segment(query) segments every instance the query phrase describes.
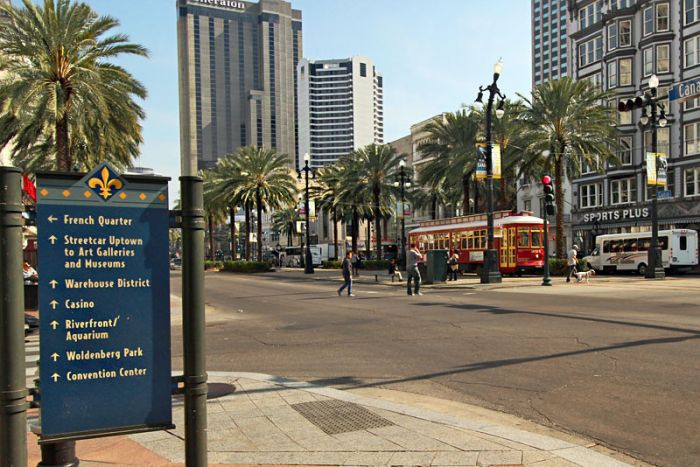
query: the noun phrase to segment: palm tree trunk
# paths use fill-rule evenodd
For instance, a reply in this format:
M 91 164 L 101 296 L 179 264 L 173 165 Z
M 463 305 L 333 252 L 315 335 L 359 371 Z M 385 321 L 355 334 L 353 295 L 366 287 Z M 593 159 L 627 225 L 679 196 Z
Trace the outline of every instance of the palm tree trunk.
M 338 236 L 337 207 L 334 206 L 332 210 L 333 230 L 334 252 L 334 260 L 338 261 Z
M 69 140 L 68 115 L 64 113 L 64 115 L 62 119 L 56 122 L 56 138 L 57 160 L 57 165 L 58 171 L 70 171 L 72 162 L 71 160 Z
M 208 221 L 209 243 L 209 250 L 210 248 L 209 258 L 210 260 L 214 260 L 214 247 L 213 226 L 213 218 L 211 214 L 208 217 Z
M 367 225 L 366 240 L 365 245 L 366 251 L 368 255 L 368 259 L 372 258 L 371 257 L 371 230 L 372 218 L 368 216 L 367 221 Z
M 507 209 L 507 205 L 506 186 L 506 181 L 504 176 L 502 175 L 500 179 L 500 200 L 499 205 L 500 203 L 500 209 L 503 210 Z
M 230 228 L 231 250 L 231 256 L 232 260 L 236 260 L 237 254 L 236 228 L 235 219 L 235 206 L 230 206 Z
M 470 183 L 471 171 L 463 176 L 462 180 L 463 188 L 463 212 L 465 215 L 470 213 Z
M 479 196 L 479 182 L 475 180 L 474 185 L 474 193 L 475 191 L 474 198 L 474 205 L 475 207 L 474 212 L 477 213 L 481 212 L 480 209 L 479 205 L 480 201 Z
M 287 246 L 291 248 L 293 245 L 293 237 L 295 233 L 295 228 L 296 226 L 289 225 L 287 229 Z
M 382 259 L 382 230 L 381 225 L 382 219 L 380 213 L 380 189 L 376 189 L 374 193 L 375 215 L 375 225 L 376 245 L 377 259 L 380 260 Z
M 262 231 L 262 216 L 263 206 L 261 196 L 259 189 L 256 192 L 257 221 L 257 261 L 263 261 L 263 245 L 262 238 L 263 240 Z
M 564 258 L 565 245 L 564 244 L 564 227 L 563 216 L 564 210 L 563 175 L 563 162 L 562 158 L 564 153 L 565 146 L 562 143 L 560 154 L 555 159 L 555 201 L 557 210 L 556 215 L 556 254 L 558 258 Z
M 357 254 L 358 250 L 359 225 L 359 217 L 358 212 L 356 207 L 353 207 L 352 216 L 352 230 L 351 234 L 352 238 L 352 245 L 351 245 L 353 253 Z
M 431 218 L 432 220 L 436 220 L 437 218 L 437 199 L 434 195 L 432 198 L 431 205 Z
M 250 244 L 251 222 L 251 213 L 250 202 L 246 200 L 245 207 L 245 231 L 246 229 L 245 236 L 245 260 L 248 261 L 250 260 Z

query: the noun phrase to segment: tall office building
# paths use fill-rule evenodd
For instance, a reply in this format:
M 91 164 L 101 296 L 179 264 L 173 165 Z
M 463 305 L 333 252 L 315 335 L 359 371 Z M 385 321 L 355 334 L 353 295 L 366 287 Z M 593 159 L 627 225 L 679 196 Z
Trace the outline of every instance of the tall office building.
M 571 2 L 574 21 L 570 22 L 570 35 L 575 56 L 573 74 L 578 80 L 585 79 L 613 94 L 607 103 L 616 112 L 620 165 L 604 165 L 600 163 L 598 167 L 582 167 L 581 176 L 573 181 L 574 194 L 572 220 L 575 237 L 584 239 L 584 245 L 592 246 L 597 235 L 608 233 L 635 232 L 649 230 L 651 223 L 651 203 L 657 188 L 647 185 L 645 153 L 652 152 L 652 128 L 640 126 L 643 109 L 637 109 L 631 112 L 617 112 L 618 103 L 649 91 L 649 78 L 655 74 L 659 81 L 658 91 L 667 121 L 665 126 L 657 128 L 657 152 L 668 154 L 667 181 L 662 198 L 658 202 L 658 220 L 660 229 L 681 228 L 700 230 L 700 100 L 694 85 L 684 97 L 673 101 L 667 98 L 670 87 L 681 82 L 700 79 L 700 3 L 696 0 L 680 1 L 613 0 L 599 1 L 576 0 Z
M 533 87 L 549 80 L 569 75 L 570 69 L 568 65 L 567 6 L 567 0 L 532 0 L 532 57 L 533 61 L 532 74 Z
M 332 162 L 354 150 L 373 143 L 383 144 L 383 80 L 381 74 L 377 73 L 373 61 L 367 57 L 356 56 L 348 59 L 328 60 L 302 60 L 297 67 L 298 85 L 299 127 L 299 154 L 310 154 L 310 166 L 320 167 Z M 303 165 L 303 159 L 299 163 Z
M 229 0 L 177 0 L 178 14 L 178 57 L 179 63 L 181 148 L 183 164 L 182 173 L 187 174 L 214 166 L 219 158 L 243 146 L 256 145 L 288 154 L 292 166 L 297 158 L 296 102 L 295 95 L 296 66 L 302 55 L 302 34 L 301 11 L 292 9 L 291 3 L 281 0 L 261 0 L 257 3 Z

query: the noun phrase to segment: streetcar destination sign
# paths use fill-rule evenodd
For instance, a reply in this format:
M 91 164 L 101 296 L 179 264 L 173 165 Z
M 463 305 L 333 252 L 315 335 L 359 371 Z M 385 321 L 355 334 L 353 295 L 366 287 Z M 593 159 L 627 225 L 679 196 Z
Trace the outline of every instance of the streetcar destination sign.
M 102 164 L 86 175 L 63 173 L 37 174 L 38 201 L 37 205 L 39 281 L 41 320 L 40 360 L 41 442 L 63 439 L 80 439 L 111 434 L 158 430 L 172 427 L 171 408 L 170 325 L 168 247 L 168 207 L 167 178 L 146 176 L 121 176 L 109 164 Z

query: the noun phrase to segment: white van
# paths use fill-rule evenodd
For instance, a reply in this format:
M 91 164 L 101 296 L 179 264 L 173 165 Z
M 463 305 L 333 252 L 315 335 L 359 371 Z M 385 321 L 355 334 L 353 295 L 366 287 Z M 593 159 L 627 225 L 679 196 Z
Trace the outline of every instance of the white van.
M 611 272 L 620 271 L 637 271 L 640 275 L 645 275 L 648 262 L 648 250 L 651 244 L 651 232 L 600 235 L 596 239 L 596 247 L 592 253 L 584 258 L 587 262 L 589 267 L 599 271 Z M 665 269 L 676 270 L 689 269 L 698 264 L 698 234 L 696 230 L 679 229 L 658 231 L 658 240 L 662 255 L 662 264 Z

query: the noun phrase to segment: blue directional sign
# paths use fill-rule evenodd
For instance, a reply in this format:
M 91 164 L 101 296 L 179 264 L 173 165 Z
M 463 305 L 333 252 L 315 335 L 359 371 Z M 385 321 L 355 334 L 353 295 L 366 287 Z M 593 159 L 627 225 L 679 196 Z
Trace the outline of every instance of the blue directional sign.
M 694 78 L 675 84 L 669 88 L 668 95 L 670 101 L 680 100 L 681 101 L 687 100 L 692 98 L 700 96 L 700 77 Z
M 39 261 L 41 441 L 88 438 L 108 434 L 148 431 L 172 427 L 171 412 L 170 308 L 168 252 L 168 208 L 167 177 L 121 176 L 109 165 L 104 164 L 86 175 L 47 173 L 37 175 L 37 216 Z
M 668 199 L 673 197 L 672 192 L 673 191 L 667 190 L 659 190 L 657 194 L 657 199 Z

